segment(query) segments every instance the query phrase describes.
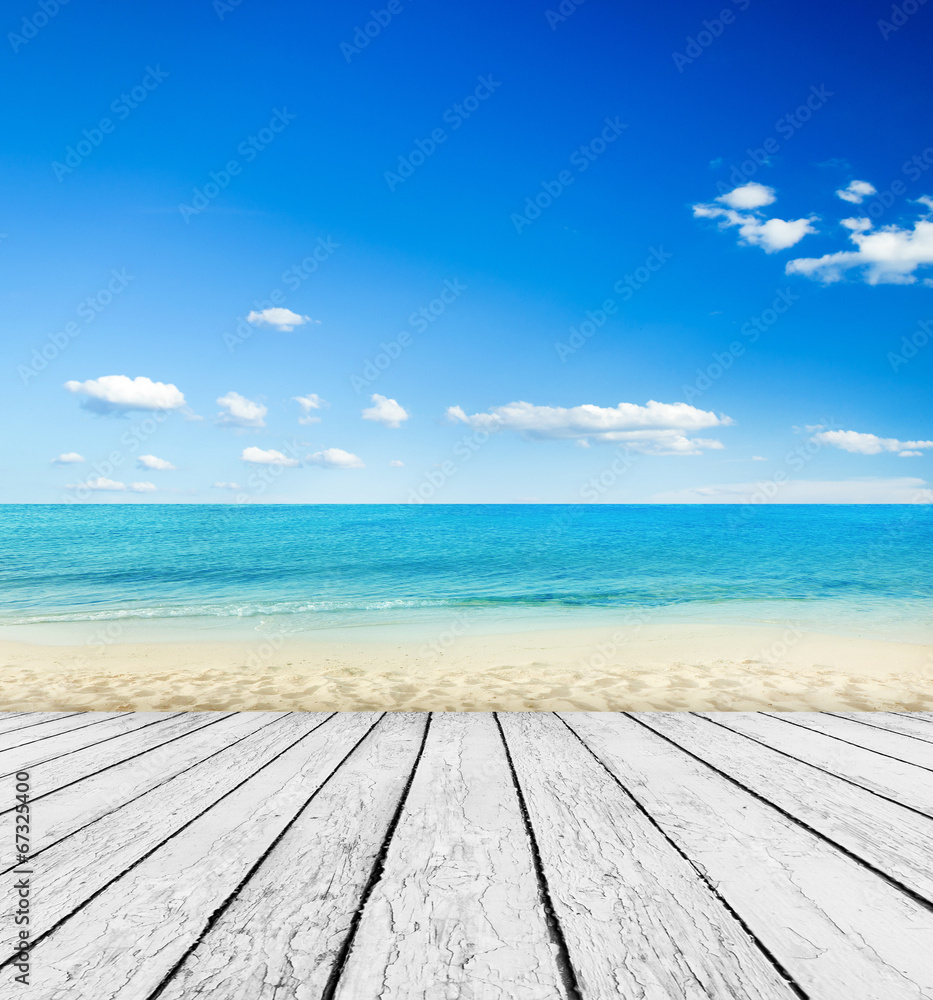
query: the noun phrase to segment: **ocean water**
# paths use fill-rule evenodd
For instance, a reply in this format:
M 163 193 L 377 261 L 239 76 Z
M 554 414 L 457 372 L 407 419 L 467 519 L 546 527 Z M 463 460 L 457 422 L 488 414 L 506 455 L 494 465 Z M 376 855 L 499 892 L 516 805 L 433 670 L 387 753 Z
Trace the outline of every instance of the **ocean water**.
M 68 643 L 237 638 L 275 635 L 329 638 L 417 638 L 448 627 L 463 633 L 638 622 L 779 623 L 828 632 L 915 641 L 933 641 L 933 508 L 925 505 L 462 505 L 14 505 L 0 506 L 0 638 Z

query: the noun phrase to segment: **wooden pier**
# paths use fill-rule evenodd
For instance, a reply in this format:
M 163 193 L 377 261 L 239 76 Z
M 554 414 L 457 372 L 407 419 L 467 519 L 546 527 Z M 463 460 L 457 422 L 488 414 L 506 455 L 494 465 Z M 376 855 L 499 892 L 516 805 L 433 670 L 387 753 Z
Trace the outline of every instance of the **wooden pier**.
M 794 713 L 329 714 L 259 713 L 8 713 L 0 715 L 0 851 L 2 864 L 0 996 L 28 1000 L 491 1000 L 930 1000 L 933 996 L 933 715 Z M 29 870 L 29 985 L 16 982 L 17 881 Z M 26 773 L 31 827 L 30 860 L 17 864 L 14 833 L 17 779 Z

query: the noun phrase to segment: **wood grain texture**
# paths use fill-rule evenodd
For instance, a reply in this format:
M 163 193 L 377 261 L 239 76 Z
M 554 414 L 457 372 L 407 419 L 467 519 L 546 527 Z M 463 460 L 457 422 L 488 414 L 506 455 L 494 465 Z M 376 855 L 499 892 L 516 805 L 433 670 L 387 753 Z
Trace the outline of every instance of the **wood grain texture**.
M 873 751 L 854 746 L 802 726 L 769 715 L 750 713 L 702 713 L 726 726 L 839 776 L 933 817 L 933 774 L 914 765 L 883 757 Z
M 43 905 L 35 911 L 32 930 L 37 938 L 86 902 L 90 898 L 188 824 L 207 811 L 237 787 L 322 726 L 329 714 L 303 713 L 288 716 L 248 737 L 228 750 L 195 766 L 181 778 L 165 783 L 148 794 L 107 815 L 44 851 L 34 861 L 41 868 L 44 891 Z M 12 917 L 15 900 L 6 892 L 0 899 L 0 927 Z M 114 913 L 121 909 L 117 902 Z
M 337 1000 L 416 1000 L 428 996 L 475 996 L 490 1000 L 548 1000 L 565 996 L 543 909 L 531 853 L 503 745 L 492 715 L 436 714 L 399 826 L 390 844 L 381 877 L 365 907 L 352 951 L 336 990 Z
M 794 723 L 864 749 L 933 771 L 933 743 L 895 732 L 884 730 L 852 719 L 824 713 L 800 712 L 791 716 Z
M 842 718 L 847 718 L 906 735 L 926 742 L 933 743 L 933 725 L 928 721 L 922 718 L 916 713 L 911 714 L 897 713 L 875 713 L 860 712 L 856 713 L 830 713 Z
M 78 716 L 85 713 L 71 712 L 3 712 L 0 715 L 0 733 L 6 733 L 44 724 L 45 722 L 65 717 Z
M 639 997 L 645 1000 L 667 1000 L 672 997 L 762 1000 L 789 1000 L 796 995 L 763 952 L 689 864 L 609 774 L 555 716 L 511 712 L 500 717 L 539 847 L 550 892 L 584 998 Z
M 33 742 L 33 734 L 24 737 L 21 744 L 0 752 L 0 777 L 25 769 L 34 770 L 39 764 L 49 761 L 63 760 L 63 766 L 69 766 L 80 751 L 99 745 L 106 746 L 105 753 L 117 757 L 119 749 L 118 741 L 130 734 L 154 726 L 164 725 L 166 721 L 182 713 L 147 712 L 143 713 L 122 713 L 95 725 L 76 728 L 37 742 Z
M 38 852 L 138 797 L 148 792 L 215 754 L 226 752 L 230 760 L 239 740 L 260 729 L 282 719 L 286 713 L 246 712 L 224 716 L 186 734 L 183 738 L 164 743 L 122 763 L 84 778 L 71 785 L 50 793 L 42 803 L 33 837 L 33 851 Z M 251 750 L 245 747 L 242 758 L 244 768 L 250 766 Z M 313 716 L 322 722 L 327 715 Z M 178 785 L 173 788 L 184 796 Z M 152 799 L 152 808 L 159 808 Z
M 560 714 L 638 799 L 666 833 L 707 877 L 767 948 L 810 996 L 825 1000 L 925 1000 L 933 994 L 933 951 L 926 946 L 931 938 L 931 912 L 894 887 L 684 753 L 634 719 L 622 715 Z
M 59 734 L 89 727 L 111 719 L 120 717 L 121 713 L 88 713 L 65 715 L 57 719 L 50 720 L 45 723 L 26 730 L 16 730 L 0 733 L 0 752 L 32 744 L 37 750 L 39 743 Z
M 631 713 L 633 717 L 736 780 L 736 781 L 933 903 L 933 822 L 870 792 L 761 745 L 706 718 L 686 713 L 646 713 Z
M 238 887 L 334 769 L 379 716 L 363 713 L 339 717 L 306 736 L 118 879 L 33 949 L 36 988 L 44 1000 L 74 1000 L 74 980 L 79 979 L 83 996 L 127 1000 L 147 997 L 207 929 L 210 916 Z M 304 870 L 288 867 L 286 873 L 291 884 L 304 890 Z M 376 759 L 370 762 L 372 782 L 379 787 L 386 776 Z M 97 864 L 106 863 L 110 845 L 99 845 Z M 268 929 L 258 924 L 253 929 L 265 939 Z M 333 878 L 333 869 L 321 873 L 324 880 Z M 354 817 L 357 824 L 365 817 L 362 811 Z
M 386 715 L 312 802 L 169 981 L 159 1000 L 230 1000 L 230 983 L 251 1000 L 309 1000 L 321 997 L 352 924 L 355 913 L 420 748 L 427 720 L 423 715 L 390 713 Z

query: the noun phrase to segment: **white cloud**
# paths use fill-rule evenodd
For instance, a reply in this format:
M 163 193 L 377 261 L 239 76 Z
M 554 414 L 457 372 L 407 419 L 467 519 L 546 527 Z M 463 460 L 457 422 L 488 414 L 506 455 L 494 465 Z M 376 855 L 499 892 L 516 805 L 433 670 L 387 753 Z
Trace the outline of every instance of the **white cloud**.
M 389 465 L 393 467 L 397 467 L 399 468 L 404 467 L 405 463 L 399 460 L 390 460 Z
M 105 492 L 135 492 L 140 493 L 156 491 L 156 486 L 148 482 L 135 482 L 128 486 L 121 482 L 102 477 L 98 477 L 81 483 L 66 485 L 67 489 L 77 490 L 81 489 Z
M 865 198 L 876 193 L 876 189 L 869 182 L 858 180 L 852 180 L 846 188 L 836 190 L 836 195 L 841 199 L 847 202 L 855 204 L 861 204 Z
M 933 503 L 933 491 L 923 479 L 904 477 L 886 479 L 870 478 L 835 481 L 790 480 L 775 488 L 774 482 L 720 484 L 661 493 L 650 498 L 651 502 L 664 503 L 857 503 Z
M 288 457 L 281 452 L 274 449 L 263 449 L 252 446 L 243 449 L 241 457 L 242 461 L 256 465 L 275 465 L 289 467 L 294 467 L 300 464 L 296 459 Z
M 310 455 L 307 460 L 312 464 L 330 468 L 363 468 L 364 464 L 358 456 L 338 448 L 329 448 Z
M 817 220 L 815 216 L 793 220 L 785 220 L 777 218 L 763 219 L 760 214 L 752 213 L 745 214 L 731 209 L 708 204 L 698 204 L 693 206 L 694 216 L 698 218 L 713 218 L 720 219 L 719 225 L 721 229 L 739 226 L 739 243 L 762 247 L 768 254 L 793 246 L 808 234 L 817 232 L 812 223 Z
M 268 411 L 266 406 L 246 398 L 233 390 L 216 400 L 226 411 L 218 415 L 218 423 L 225 426 L 234 426 L 260 428 L 265 426 L 264 418 Z
M 828 284 L 839 281 L 851 270 L 859 268 L 861 278 L 869 285 L 884 284 L 913 284 L 918 280 L 914 272 L 933 263 L 933 220 L 922 218 L 916 221 L 912 229 L 893 224 L 874 231 L 868 219 L 844 220 L 843 224 L 850 228 L 849 239 L 858 249 L 827 254 L 819 258 L 802 258 L 789 261 L 785 268 L 787 274 L 800 274 Z M 933 280 L 927 278 L 925 284 L 933 284 Z
M 706 449 L 722 449 L 721 442 L 704 438 L 689 438 L 689 434 L 699 430 L 732 424 L 731 418 L 698 409 L 685 403 L 668 404 L 650 400 L 645 406 L 623 402 L 616 407 L 603 407 L 587 404 L 569 408 L 534 405 L 523 401 L 492 408 L 487 412 L 467 415 L 460 406 L 448 407 L 448 419 L 489 431 L 511 430 L 531 439 L 576 439 L 580 441 L 623 442 L 636 451 L 648 454 L 697 454 Z
M 746 210 L 759 208 L 773 203 L 776 199 L 774 189 L 756 182 L 750 182 L 720 196 L 715 200 L 726 205 L 730 208 Z
M 84 457 L 78 453 L 74 452 L 68 452 L 60 454 L 57 458 L 52 460 L 51 464 L 62 465 L 81 463 L 85 461 Z
M 752 457 L 752 461 L 760 462 L 761 461 L 766 461 L 767 459 L 765 457 L 756 455 Z
M 226 490 L 237 491 L 242 489 L 241 485 L 234 482 L 214 482 L 213 488 Z
M 88 396 L 83 405 L 94 412 L 109 413 L 137 410 L 170 411 L 182 408 L 185 404 L 185 397 L 175 385 L 153 381 L 146 377 L 139 376 L 133 379 L 123 375 L 110 375 L 82 382 L 71 380 L 63 385 L 68 391 Z
M 137 460 L 138 467 L 156 471 L 169 471 L 177 469 L 171 462 L 152 455 L 140 455 Z
M 303 325 L 309 322 L 313 322 L 309 316 L 304 316 L 282 307 L 272 307 L 259 311 L 251 311 L 246 318 L 248 322 L 254 325 L 271 327 L 284 332 L 290 332 L 297 326 Z
M 312 411 L 330 407 L 328 403 L 316 394 L 312 393 L 305 396 L 298 396 L 291 398 L 298 403 L 302 410 L 303 414 L 299 419 L 299 423 L 305 425 L 321 422 L 321 418 L 313 415 Z
M 813 436 L 812 440 L 824 444 L 831 445 L 847 452 L 868 455 L 883 453 L 898 453 L 902 457 L 913 457 L 921 454 L 920 449 L 933 448 L 933 441 L 902 441 L 892 438 L 882 438 L 874 434 L 849 431 L 835 430 L 837 431 L 821 431 Z
M 370 397 L 374 405 L 361 411 L 363 419 L 379 422 L 389 428 L 399 428 L 402 422 L 409 419 L 409 414 L 397 401 L 379 394 L 374 394 Z

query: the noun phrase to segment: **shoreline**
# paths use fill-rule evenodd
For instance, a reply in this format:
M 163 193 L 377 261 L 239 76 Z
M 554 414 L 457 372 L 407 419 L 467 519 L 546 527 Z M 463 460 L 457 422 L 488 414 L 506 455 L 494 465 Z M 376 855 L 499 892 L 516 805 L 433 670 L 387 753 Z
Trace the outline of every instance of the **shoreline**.
M 446 637 L 431 644 L 390 639 L 332 641 L 276 638 L 224 641 L 114 643 L 97 647 L 41 645 L 17 641 L 0 641 L 0 709 L 7 711 L 247 711 L 252 710 L 533 711 L 759 711 L 933 711 L 933 645 L 802 631 L 800 627 L 653 623 L 649 625 L 596 626 Z

